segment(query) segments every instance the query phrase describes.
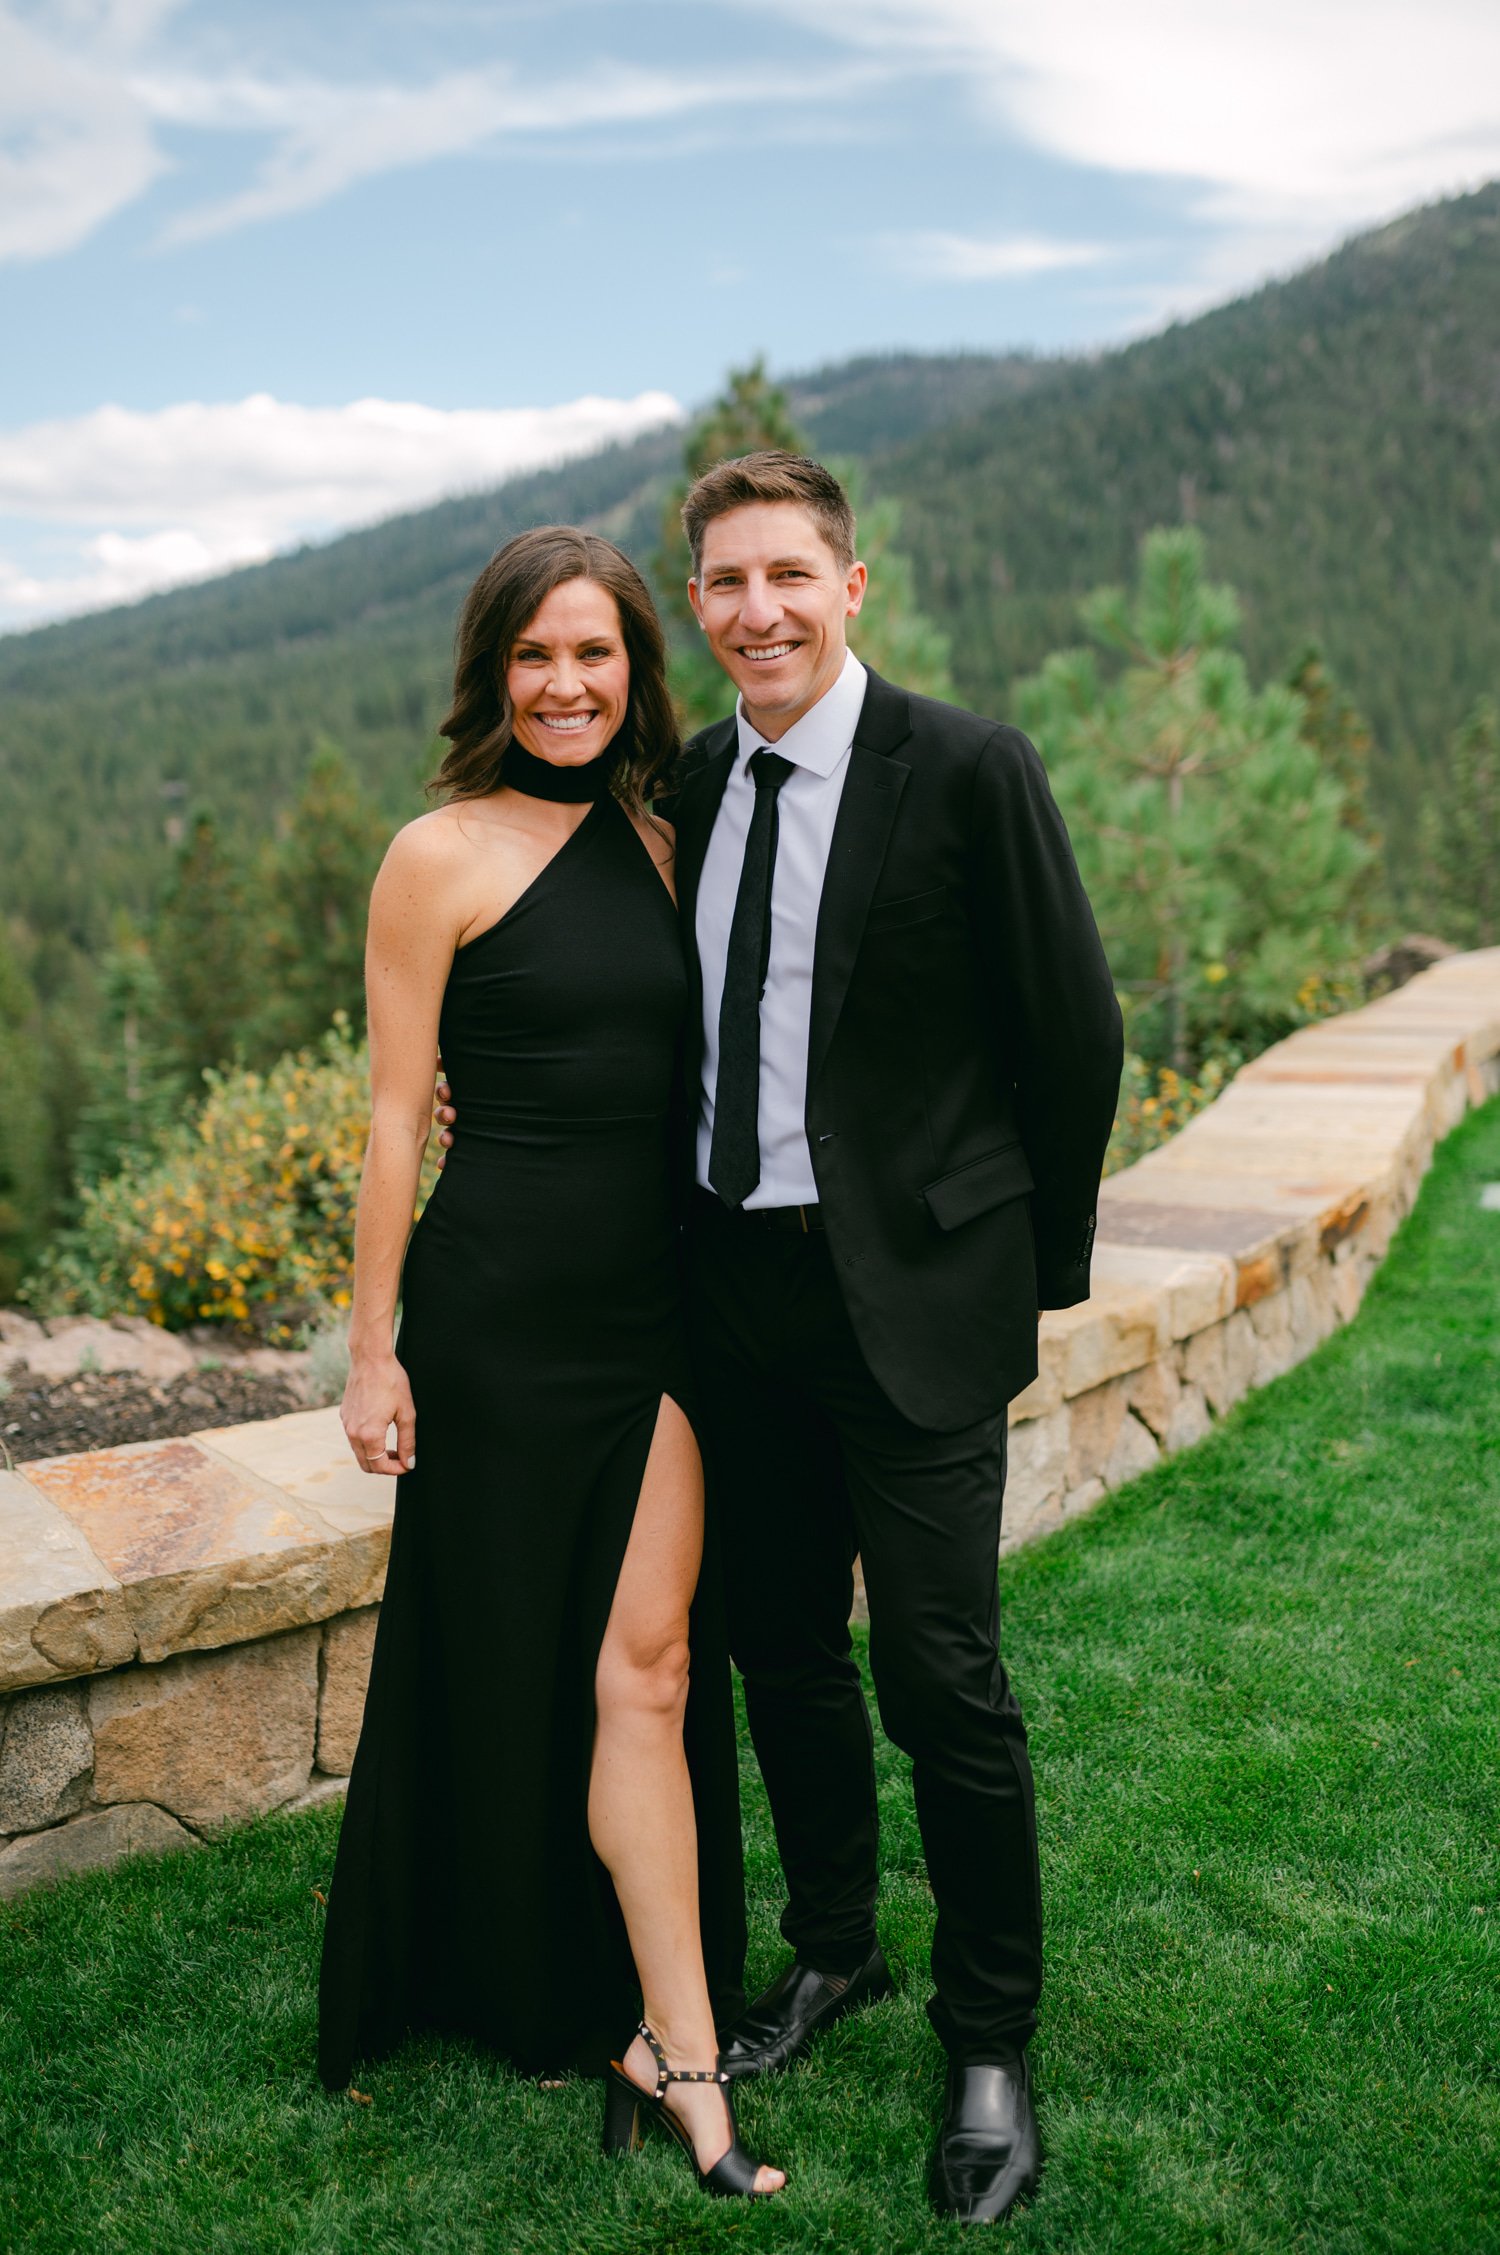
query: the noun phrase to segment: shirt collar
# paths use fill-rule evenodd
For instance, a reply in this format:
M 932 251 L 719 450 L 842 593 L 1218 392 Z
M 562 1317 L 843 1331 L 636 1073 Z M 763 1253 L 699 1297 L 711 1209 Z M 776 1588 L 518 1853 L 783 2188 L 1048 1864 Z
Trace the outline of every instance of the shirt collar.
M 826 779 L 832 775 L 850 749 L 864 700 L 868 672 L 850 650 L 839 677 L 818 701 L 770 747 L 799 767 L 807 769 Z M 742 772 L 751 754 L 765 746 L 765 739 L 756 733 L 745 718 L 742 699 L 737 701 L 738 764 Z

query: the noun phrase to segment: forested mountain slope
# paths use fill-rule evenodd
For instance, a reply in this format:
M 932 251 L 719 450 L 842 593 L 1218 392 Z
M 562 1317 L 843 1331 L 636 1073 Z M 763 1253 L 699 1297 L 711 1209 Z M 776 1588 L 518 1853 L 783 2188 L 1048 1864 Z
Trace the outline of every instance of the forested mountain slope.
M 1092 363 L 1053 364 L 1046 384 L 933 430 L 872 465 L 872 483 L 903 499 L 902 545 L 913 555 L 924 606 L 954 635 L 954 675 L 970 701 L 994 710 L 1012 678 L 1076 635 L 1076 592 L 1130 575 L 1136 543 L 1152 525 L 1192 520 L 1204 531 L 1213 573 L 1241 591 L 1252 671 L 1279 670 L 1312 637 L 1373 722 L 1379 748 L 1374 781 L 1386 822 L 1400 838 L 1455 726 L 1478 693 L 1500 691 L 1500 185 L 1414 214 L 1354 241 L 1314 269 Z

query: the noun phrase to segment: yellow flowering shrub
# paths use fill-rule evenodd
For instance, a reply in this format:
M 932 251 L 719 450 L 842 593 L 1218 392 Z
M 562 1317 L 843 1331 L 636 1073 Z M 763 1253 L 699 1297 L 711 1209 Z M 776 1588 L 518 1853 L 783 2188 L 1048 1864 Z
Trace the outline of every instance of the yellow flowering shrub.
M 1106 1156 L 1105 1174 L 1115 1173 L 1165 1141 L 1220 1094 L 1237 1069 L 1238 1059 L 1232 1056 L 1211 1056 L 1198 1068 L 1197 1077 L 1189 1079 L 1167 1066 L 1155 1067 L 1127 1049 L 1116 1116 Z
M 153 1149 L 82 1193 L 80 1218 L 45 1258 L 26 1295 L 43 1312 L 133 1313 L 176 1331 L 200 1323 L 232 1326 L 284 1344 L 323 1309 L 348 1307 L 351 1293 L 355 1208 L 368 1128 L 367 1056 L 341 1016 L 317 1047 L 285 1055 L 266 1074 L 238 1068 L 209 1073 L 203 1102 Z M 424 1164 L 421 1197 L 431 1189 L 436 1153 Z

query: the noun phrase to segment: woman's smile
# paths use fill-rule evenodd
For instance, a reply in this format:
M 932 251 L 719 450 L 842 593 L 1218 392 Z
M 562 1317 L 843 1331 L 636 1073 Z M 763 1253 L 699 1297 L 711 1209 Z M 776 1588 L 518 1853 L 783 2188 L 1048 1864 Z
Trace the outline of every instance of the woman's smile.
M 539 724 L 550 731 L 560 734 L 579 734 L 588 729 L 599 716 L 596 711 L 577 714 L 553 714 L 539 713 L 534 716 Z

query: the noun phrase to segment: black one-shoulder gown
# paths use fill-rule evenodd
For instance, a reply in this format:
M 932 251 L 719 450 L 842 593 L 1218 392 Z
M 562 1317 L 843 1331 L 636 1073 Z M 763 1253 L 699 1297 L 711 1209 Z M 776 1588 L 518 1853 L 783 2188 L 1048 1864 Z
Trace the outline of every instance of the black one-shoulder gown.
M 412 2030 L 456 2031 L 484 2041 L 526 2072 L 598 2067 L 624 2043 L 639 2007 L 622 1919 L 586 1830 L 595 1668 L 663 1394 L 690 1410 L 670 1181 L 669 1121 L 686 988 L 675 908 L 628 816 L 605 797 L 502 919 L 457 952 L 444 995 L 440 1048 L 459 1114 L 456 1144 L 407 1248 L 398 1350 L 416 1400 L 416 1468 L 399 1479 L 388 1578 L 329 1902 L 320 1989 L 319 2073 L 333 2089 Z M 698 1821 L 701 1910 L 711 1993 L 720 2026 L 739 2010 L 745 1924 L 733 1720 L 710 1527 L 694 1622 L 687 1741 Z

